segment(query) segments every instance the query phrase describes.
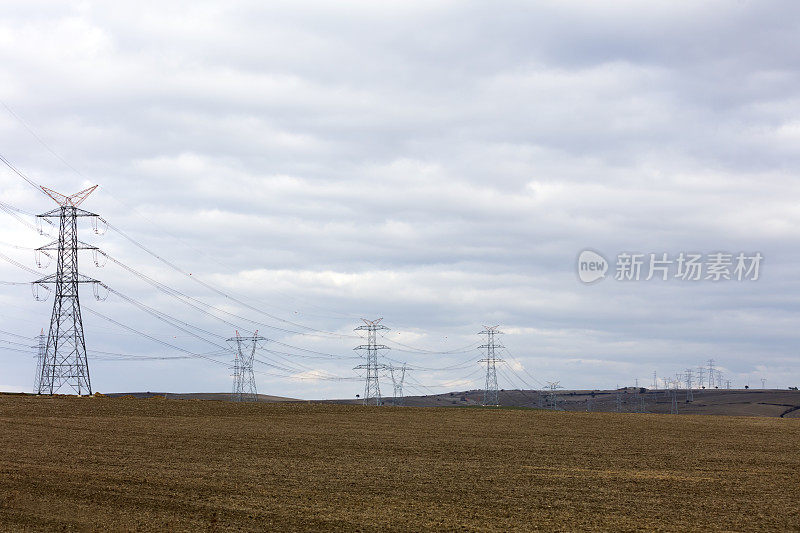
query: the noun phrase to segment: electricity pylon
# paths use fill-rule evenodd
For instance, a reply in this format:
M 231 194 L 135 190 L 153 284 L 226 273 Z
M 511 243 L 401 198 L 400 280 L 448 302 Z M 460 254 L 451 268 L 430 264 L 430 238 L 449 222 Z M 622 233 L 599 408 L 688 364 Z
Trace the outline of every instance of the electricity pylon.
M 670 411 L 670 414 L 678 414 L 677 390 L 678 389 L 672 389 L 672 399 Z
M 94 250 L 98 249 L 77 240 L 77 218 L 99 216 L 77 207 L 96 189 L 96 185 L 68 197 L 45 187 L 40 188 L 58 204 L 58 208 L 37 216 L 41 218 L 59 218 L 59 235 L 58 240 L 38 249 L 39 252 L 57 251 L 57 262 L 56 273 L 37 280 L 35 284 L 44 285 L 55 284 L 54 304 L 46 344 L 37 393 L 54 394 L 66 385 L 79 395 L 83 393 L 92 393 L 79 299 L 79 285 L 87 283 L 97 284 L 99 282 L 78 273 L 78 250 Z
M 558 410 L 557 397 L 556 390 L 564 388 L 560 385 L 560 381 L 554 382 L 548 382 L 547 385 L 550 392 L 549 395 L 549 400 L 552 410 Z
M 487 340 L 486 344 L 479 346 L 479 349 L 486 349 L 486 357 L 477 362 L 486 363 L 486 379 L 483 403 L 484 406 L 495 406 L 499 405 L 498 392 L 498 385 L 496 371 L 496 363 L 504 361 L 496 357 L 495 350 L 498 348 L 505 348 L 501 344 L 497 344 L 494 338 L 495 334 L 503 334 L 498 330 L 499 326 L 484 326 L 484 330 L 478 333 L 482 335 L 487 335 Z
M 405 374 L 408 369 L 405 363 L 400 367 L 396 367 L 390 364 L 388 367 L 393 384 L 393 405 L 403 405 L 404 400 L 403 389 Z
M 686 392 L 686 402 L 693 402 L 693 393 L 692 389 L 693 385 L 693 369 L 686 369 L 685 371 L 686 387 L 687 391 Z
M 37 355 L 36 372 L 34 378 L 34 393 L 38 394 L 40 390 L 39 386 L 41 378 L 45 357 L 47 342 L 47 336 L 44 334 L 43 327 L 38 337 L 37 335 L 37 345 L 32 347 L 37 349 Z
M 714 359 L 709 359 L 707 363 L 708 365 L 708 376 L 707 380 L 708 382 L 708 388 L 710 389 L 714 388 L 715 384 L 715 380 L 716 376 L 714 366 Z
M 234 361 L 234 376 L 231 400 L 235 402 L 258 401 L 258 395 L 256 383 L 253 370 L 253 364 L 255 352 L 260 342 L 268 340 L 258 335 L 258 330 L 252 337 L 242 337 L 236 330 L 236 336 L 226 340 L 230 343 L 235 343 L 236 350 Z
M 354 350 L 365 350 L 366 364 L 357 365 L 354 369 L 366 369 L 367 371 L 365 382 L 365 387 L 363 401 L 364 405 L 368 405 L 372 399 L 376 405 L 381 405 L 381 395 L 379 381 L 379 371 L 385 369 L 386 365 L 378 364 L 378 350 L 389 350 L 388 346 L 377 344 L 376 337 L 377 330 L 390 330 L 384 325 L 380 324 L 381 318 L 371 321 L 362 318 L 362 321 L 366 324 L 355 328 L 355 331 L 367 331 L 368 341 L 367 345 L 360 345 L 354 348 Z

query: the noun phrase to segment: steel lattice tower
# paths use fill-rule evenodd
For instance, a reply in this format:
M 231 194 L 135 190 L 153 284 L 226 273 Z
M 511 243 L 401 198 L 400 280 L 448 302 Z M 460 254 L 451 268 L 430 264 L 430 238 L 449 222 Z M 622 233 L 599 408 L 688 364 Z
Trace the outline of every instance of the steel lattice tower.
M 557 390 L 564 388 L 560 385 L 560 381 L 554 382 L 548 382 L 547 385 L 550 392 L 549 395 L 549 400 L 552 410 L 559 410 L 558 405 Z
M 678 389 L 672 389 L 672 399 L 670 411 L 670 414 L 678 414 L 677 390 Z
M 693 390 L 692 392 L 693 384 L 693 369 L 686 369 L 685 372 L 686 390 L 687 388 L 686 397 L 686 402 L 693 402 Z
M 486 363 L 486 379 L 483 404 L 485 406 L 494 406 L 499 405 L 497 376 L 496 371 L 496 363 L 504 361 L 496 357 L 495 349 L 500 348 L 504 348 L 504 346 L 495 342 L 495 334 L 503 334 L 498 330 L 499 326 L 495 326 L 484 326 L 484 330 L 478 333 L 482 335 L 487 335 L 487 340 L 486 344 L 479 346 L 479 349 L 486 349 L 486 357 L 477 362 Z
M 235 402 L 254 401 L 258 401 L 258 396 L 256 383 L 253 370 L 253 364 L 255 352 L 260 342 L 268 340 L 258 335 L 258 331 L 251 337 L 242 337 L 236 330 L 236 336 L 227 340 L 230 343 L 235 343 L 236 351 L 234 361 L 234 379 L 231 400 Z
M 42 329 L 39 336 L 37 336 L 37 345 L 32 347 L 37 349 L 37 359 L 36 372 L 34 378 L 34 393 L 39 393 L 42 370 L 44 364 L 47 342 L 47 337 Z
M 77 222 L 78 217 L 99 217 L 96 214 L 77 208 L 98 186 L 93 186 L 68 197 L 42 186 L 42 190 L 58 204 L 58 208 L 37 216 L 41 218 L 59 218 L 59 235 L 58 240 L 37 250 L 57 252 L 57 265 L 55 274 L 42 278 L 34 283 L 44 285 L 51 284 L 55 285 L 54 305 L 46 342 L 45 353 L 37 388 L 38 394 L 54 394 L 66 385 L 78 394 L 92 393 L 79 298 L 79 284 L 99 282 L 78 273 L 78 250 L 97 250 L 97 248 L 78 241 Z
M 390 364 L 388 367 L 393 384 L 393 405 L 403 405 L 403 387 L 406 370 L 407 372 L 407 367 L 405 363 L 400 367 L 396 367 Z
M 370 401 L 374 399 L 376 405 L 381 405 L 381 395 L 379 381 L 379 371 L 387 368 L 386 366 L 378 363 L 378 350 L 389 350 L 388 346 L 377 344 L 376 338 L 378 330 L 390 330 L 384 325 L 380 324 L 382 317 L 372 321 L 361 319 L 365 324 L 356 328 L 355 331 L 367 331 L 368 339 L 368 344 L 355 347 L 354 350 L 361 350 L 365 351 L 366 363 L 357 366 L 353 369 L 367 369 L 363 401 L 364 405 L 368 405 Z
M 714 366 L 714 359 L 709 359 L 707 363 L 708 365 L 708 379 L 707 377 L 708 384 L 708 388 L 710 389 L 715 387 L 715 380 L 716 376 Z

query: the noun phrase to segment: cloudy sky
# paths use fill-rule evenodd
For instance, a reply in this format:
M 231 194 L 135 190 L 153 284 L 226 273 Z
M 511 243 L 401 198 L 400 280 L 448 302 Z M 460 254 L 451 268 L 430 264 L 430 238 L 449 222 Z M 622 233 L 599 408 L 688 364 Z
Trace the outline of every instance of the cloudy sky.
M 482 324 L 502 326 L 501 389 L 558 381 L 567 388 L 607 388 L 669 376 L 713 358 L 733 387 L 800 385 L 800 274 L 800 150 L 800 6 L 796 2 L 708 1 L 394 2 L 139 2 L 6 2 L 0 12 L 0 153 L 35 181 L 67 194 L 97 183 L 101 187 L 83 205 L 113 225 L 103 236 L 82 224 L 81 239 L 97 245 L 119 262 L 196 300 L 165 293 L 112 261 L 98 269 L 90 252 L 81 256 L 81 270 L 119 292 L 98 303 L 89 288 L 81 294 L 93 384 L 96 391 L 228 391 L 231 382 L 225 338 L 255 330 L 268 339 L 256 365 L 259 392 L 305 398 L 353 397 L 364 390 L 356 372 L 359 318 L 383 318 L 387 360 L 414 365 L 407 394 L 482 388 L 479 345 Z M 762 253 L 759 280 L 663 280 L 616 281 L 614 261 L 622 253 Z M 28 285 L 1 285 L 0 292 L 0 390 L 31 390 L 36 360 L 27 346 L 49 321 L 53 300 L 35 302 Z M 29 227 L 35 217 L 0 212 L 0 254 L 36 269 L 32 249 L 49 241 Z M 56 205 L 4 167 L 0 171 L 0 200 L 26 213 L 43 213 Z M 588 247 L 611 261 L 607 278 L 588 286 L 577 278 L 576 257 Z M 0 281 L 27 282 L 53 272 L 52 264 L 36 275 L 0 260 Z M 178 329 L 150 315 L 118 294 L 189 324 Z

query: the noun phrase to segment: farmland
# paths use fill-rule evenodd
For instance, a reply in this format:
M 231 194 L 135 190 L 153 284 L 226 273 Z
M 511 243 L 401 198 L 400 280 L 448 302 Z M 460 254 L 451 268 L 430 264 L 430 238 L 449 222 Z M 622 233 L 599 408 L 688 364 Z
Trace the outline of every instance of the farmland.
M 454 409 L 377 407 L 299 403 L 238 404 L 216 401 L 115 398 L 37 397 L 0 394 L 0 524 L 7 529 L 273 530 L 570 529 L 684 530 L 689 529 L 800 529 L 800 507 L 796 500 L 800 455 L 800 419 L 680 415 L 559 412 L 518 409 Z

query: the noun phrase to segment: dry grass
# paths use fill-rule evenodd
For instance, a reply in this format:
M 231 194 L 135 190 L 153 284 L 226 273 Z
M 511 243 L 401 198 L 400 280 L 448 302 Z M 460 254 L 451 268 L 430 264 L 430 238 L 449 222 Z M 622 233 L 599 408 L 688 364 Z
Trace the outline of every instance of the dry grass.
M 413 530 L 608 529 L 619 530 L 754 529 L 799 530 L 800 421 L 787 419 L 550 412 L 510 410 L 395 408 L 297 404 L 235 404 L 205 401 L 0 396 L 0 523 L 4 529 L 151 530 L 321 530 Z

